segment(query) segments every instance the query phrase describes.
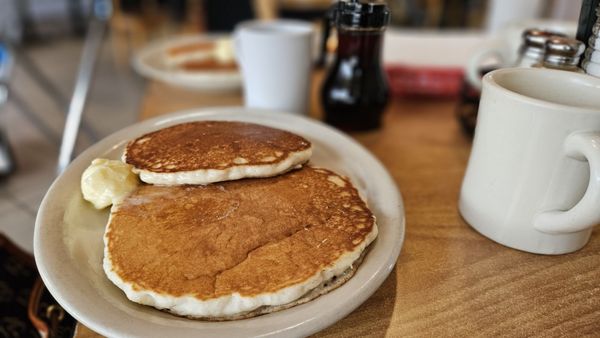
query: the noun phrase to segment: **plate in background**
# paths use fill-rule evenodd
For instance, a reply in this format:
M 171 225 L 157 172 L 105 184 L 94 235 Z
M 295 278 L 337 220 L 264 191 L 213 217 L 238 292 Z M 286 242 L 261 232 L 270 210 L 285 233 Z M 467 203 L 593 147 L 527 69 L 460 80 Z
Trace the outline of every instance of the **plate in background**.
M 208 34 L 210 35 L 189 35 L 170 38 L 154 42 L 143 48 L 136 54 L 133 60 L 133 66 L 135 70 L 143 76 L 170 84 L 176 86 L 198 91 L 219 92 L 240 90 L 242 83 L 241 75 L 238 70 L 216 71 L 190 71 L 171 67 L 167 65 L 164 55 L 166 50 L 173 47 L 193 43 L 210 41 L 214 41 L 221 38 L 232 38 L 228 35 Z
M 376 291 L 394 267 L 404 239 L 405 221 L 402 200 L 393 180 L 379 161 L 363 147 L 347 136 L 319 122 L 290 114 L 257 111 L 240 108 L 217 108 L 187 111 L 163 116 L 132 125 L 107 137 L 82 153 L 52 185 L 43 200 L 37 216 L 34 238 L 34 251 L 40 275 L 48 289 L 59 303 L 80 322 L 102 335 L 109 336 L 148 337 L 152 336 L 169 337 L 236 337 L 305 336 L 321 330 L 346 316 Z M 350 178 L 377 218 L 379 234 L 355 275 L 346 283 L 337 289 L 310 302 L 278 312 L 243 320 L 220 322 L 209 322 L 178 317 L 149 307 L 130 302 L 122 291 L 108 280 L 102 268 L 104 230 L 108 217 L 108 210 L 98 211 L 82 199 L 80 191 L 80 175 L 95 157 L 119 159 L 127 141 L 145 133 L 179 123 L 208 119 L 247 121 L 284 129 L 299 134 L 312 142 L 315 149 L 310 163 L 331 169 Z

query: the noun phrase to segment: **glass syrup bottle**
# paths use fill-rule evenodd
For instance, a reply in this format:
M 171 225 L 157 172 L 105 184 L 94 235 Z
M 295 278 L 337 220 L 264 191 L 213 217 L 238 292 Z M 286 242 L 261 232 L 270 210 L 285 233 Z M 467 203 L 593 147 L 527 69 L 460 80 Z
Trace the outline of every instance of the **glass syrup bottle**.
M 339 1 L 330 12 L 331 24 L 335 26 L 338 34 L 338 45 L 335 60 L 330 68 L 321 88 L 321 99 L 325 114 L 325 119 L 327 123 L 346 131 L 362 131 L 378 128 L 381 124 L 381 116 L 388 102 L 389 92 L 387 79 L 382 66 L 381 55 L 384 30 L 389 22 L 390 14 L 388 7 L 381 3 L 363 3 L 356 1 Z

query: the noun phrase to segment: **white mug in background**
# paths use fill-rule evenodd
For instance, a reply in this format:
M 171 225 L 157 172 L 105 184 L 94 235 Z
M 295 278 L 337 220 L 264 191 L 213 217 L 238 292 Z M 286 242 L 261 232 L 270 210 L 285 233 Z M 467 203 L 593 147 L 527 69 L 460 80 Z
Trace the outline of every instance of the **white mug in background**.
M 243 78 L 244 95 L 245 105 L 251 108 L 259 108 L 299 114 L 306 114 L 309 101 L 311 71 L 312 67 L 312 53 L 314 30 L 311 23 L 293 20 L 275 20 L 271 21 L 255 21 L 243 22 L 235 28 L 234 39 L 236 54 Z
M 511 44 L 503 38 L 494 38 L 487 42 L 473 53 L 469 59 L 467 64 L 465 73 L 466 79 L 471 86 L 480 90 L 482 87 L 481 74 L 481 70 L 487 67 L 501 68 L 508 67 L 515 63 L 518 49 L 513 50 Z
M 561 254 L 575 251 L 583 247 L 589 239 L 593 226 L 600 222 L 600 79 L 582 74 L 557 70 L 529 68 L 507 68 L 494 71 L 484 76 L 482 93 L 473 145 L 459 200 L 459 209 L 464 219 L 477 231 L 501 244 L 524 251 L 543 254 Z

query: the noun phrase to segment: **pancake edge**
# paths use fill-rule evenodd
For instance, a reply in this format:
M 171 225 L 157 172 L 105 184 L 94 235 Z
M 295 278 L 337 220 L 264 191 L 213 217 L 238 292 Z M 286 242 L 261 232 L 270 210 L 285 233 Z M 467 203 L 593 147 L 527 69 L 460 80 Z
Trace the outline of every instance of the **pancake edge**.
M 236 165 L 222 169 L 202 169 L 190 171 L 184 171 L 168 173 L 160 173 L 154 172 L 144 169 L 140 169 L 134 166 L 132 171 L 138 175 L 142 181 L 149 184 L 162 185 L 204 185 L 212 183 L 235 180 L 246 178 L 270 177 L 279 175 L 293 169 L 298 165 L 306 163 L 312 155 L 313 148 L 312 145 L 304 150 L 296 152 L 292 152 L 284 159 L 276 163 L 248 165 Z M 127 152 L 123 152 L 122 161 L 126 163 Z
M 220 317 L 186 317 L 191 319 L 217 322 L 222 321 L 228 321 L 246 319 L 284 310 L 309 302 L 336 289 L 344 284 L 353 277 L 364 258 L 373 245 L 371 243 L 361 254 L 357 260 L 341 274 L 334 276 L 330 280 L 325 281 L 315 288 L 309 291 L 301 297 L 291 302 L 282 305 L 270 306 L 262 306 L 254 310 L 230 316 Z
M 345 253 L 329 266 L 310 277 L 303 282 L 289 286 L 273 293 L 265 293 L 254 296 L 243 296 L 238 293 L 207 300 L 201 300 L 192 295 L 176 296 L 166 295 L 150 290 L 134 287 L 134 283 L 124 281 L 114 270 L 108 247 L 107 234 L 110 230 L 112 215 L 115 210 L 111 209 L 111 214 L 109 218 L 103 238 L 104 244 L 103 270 L 110 281 L 123 291 L 128 299 L 133 302 L 154 307 L 160 310 L 164 310 L 179 316 L 202 319 L 203 318 L 217 318 L 241 315 L 264 306 L 278 306 L 293 302 L 335 277 L 342 275 L 360 259 L 363 252 L 375 239 L 378 234 L 378 228 L 373 215 L 373 226 L 371 231 L 360 244 L 351 251 Z
M 214 51 L 214 45 L 213 47 L 205 49 L 190 51 L 192 52 L 180 52 L 174 55 L 168 51 L 164 54 L 164 58 L 165 64 L 169 67 L 176 67 L 190 61 L 204 61 L 213 59 Z

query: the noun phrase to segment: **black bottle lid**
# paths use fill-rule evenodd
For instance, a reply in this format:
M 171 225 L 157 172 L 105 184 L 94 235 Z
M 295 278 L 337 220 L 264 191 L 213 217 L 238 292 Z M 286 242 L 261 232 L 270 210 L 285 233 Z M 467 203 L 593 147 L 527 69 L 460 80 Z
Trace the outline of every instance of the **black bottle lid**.
M 390 17 L 390 13 L 389 9 L 385 3 L 377 3 L 371 2 L 365 3 L 357 1 L 339 1 L 334 11 L 334 21 L 338 26 L 342 26 L 354 28 L 383 28 L 389 23 Z

